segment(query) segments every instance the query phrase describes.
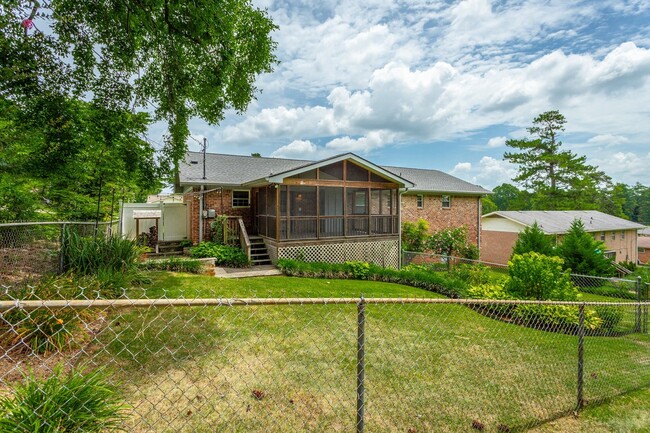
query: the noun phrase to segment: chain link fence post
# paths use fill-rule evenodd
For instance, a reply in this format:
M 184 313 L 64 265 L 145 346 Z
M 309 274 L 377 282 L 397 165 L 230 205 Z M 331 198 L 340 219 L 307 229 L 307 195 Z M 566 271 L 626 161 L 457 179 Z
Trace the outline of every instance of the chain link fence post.
M 642 299 L 642 280 L 641 276 L 638 276 L 636 282 L 637 306 L 636 311 L 635 332 L 642 332 L 642 307 L 641 303 Z
M 584 324 L 585 316 L 585 306 L 584 303 L 579 306 L 578 344 L 578 355 L 577 388 L 577 403 L 576 412 L 579 412 L 583 408 L 584 402 L 583 393 L 584 377 L 584 344 L 585 328 Z
M 364 433 L 365 418 L 364 416 L 365 404 L 365 301 L 362 295 L 357 306 L 357 410 L 356 417 L 357 433 Z
M 642 332 L 644 333 L 648 333 L 648 307 L 647 303 L 646 303 L 643 308 L 643 328 Z M 645 283 L 644 291 L 643 296 L 643 301 L 647 301 L 649 300 L 649 296 L 650 283 Z

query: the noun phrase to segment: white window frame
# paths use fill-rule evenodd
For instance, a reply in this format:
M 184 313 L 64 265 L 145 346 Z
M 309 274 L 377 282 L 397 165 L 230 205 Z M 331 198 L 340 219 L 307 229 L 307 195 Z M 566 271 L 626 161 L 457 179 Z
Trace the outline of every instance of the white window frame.
M 620 232 L 620 238 L 621 240 L 625 240 L 625 232 L 626 231 L 622 230 Z
M 424 201 L 424 195 L 420 194 L 416 195 L 416 205 L 418 209 L 423 209 Z
M 603 230 L 600 234 L 600 241 L 605 241 L 606 237 L 606 232 L 604 231 Z
M 450 209 L 452 205 L 452 199 L 450 195 L 443 195 L 441 198 L 441 204 L 443 209 Z M 445 204 L 446 202 L 446 206 Z
M 611 233 L 611 237 L 610 239 L 612 240 L 616 240 L 616 231 L 612 231 Z
M 231 199 L 231 207 L 234 208 L 249 208 L 251 203 L 250 198 L 250 190 L 232 190 Z M 246 199 L 247 204 L 245 205 L 236 205 L 235 202 L 235 193 L 237 192 L 246 192 L 247 194 L 247 201 Z M 240 198 L 236 199 L 239 200 L 243 200 Z

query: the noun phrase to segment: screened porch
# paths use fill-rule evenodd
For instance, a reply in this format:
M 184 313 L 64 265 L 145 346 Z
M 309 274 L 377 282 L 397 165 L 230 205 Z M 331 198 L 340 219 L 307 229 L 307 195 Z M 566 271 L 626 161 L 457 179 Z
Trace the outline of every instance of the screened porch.
M 286 178 L 283 183 L 253 189 L 253 204 L 257 234 L 281 241 L 354 237 L 390 236 L 399 234 L 398 185 L 348 160 L 314 169 Z

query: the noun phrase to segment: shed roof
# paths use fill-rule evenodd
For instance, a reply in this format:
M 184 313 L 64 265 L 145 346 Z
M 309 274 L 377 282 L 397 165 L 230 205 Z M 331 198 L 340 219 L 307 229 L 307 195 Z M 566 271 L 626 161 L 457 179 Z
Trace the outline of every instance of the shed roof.
M 428 170 L 375 165 L 371 162 L 352 154 L 345 154 L 318 161 L 246 156 L 206 153 L 205 166 L 206 179 L 203 179 L 203 154 L 199 152 L 188 152 L 184 160 L 179 165 L 179 179 L 180 185 L 215 185 L 235 187 L 253 183 L 264 179 L 268 179 L 292 172 L 298 169 L 309 169 L 313 166 L 318 166 L 325 162 L 348 158 L 356 160 L 367 166 L 375 167 L 377 172 L 391 178 L 410 189 L 419 192 L 442 192 L 472 195 L 482 195 L 491 194 L 488 190 L 437 170 Z
M 536 222 L 545 233 L 550 234 L 560 234 L 568 232 L 572 223 L 575 219 L 579 219 L 584 223 L 586 232 L 591 232 L 621 230 L 635 230 L 644 229 L 643 225 L 597 211 L 590 210 L 588 211 L 496 211 L 483 216 L 482 219 L 502 217 L 514 221 L 525 226 L 531 226 Z

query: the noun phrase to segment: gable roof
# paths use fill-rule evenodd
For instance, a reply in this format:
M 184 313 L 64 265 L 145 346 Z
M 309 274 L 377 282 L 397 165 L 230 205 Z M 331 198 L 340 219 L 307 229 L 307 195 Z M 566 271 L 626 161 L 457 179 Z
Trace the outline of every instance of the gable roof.
M 351 159 L 380 175 L 408 188 L 413 191 L 422 192 L 442 192 L 473 195 L 484 195 L 492 193 L 483 188 L 437 170 L 412 169 L 396 167 L 380 166 L 351 153 L 344 154 L 318 161 L 313 161 L 277 158 L 247 156 L 206 153 L 205 168 L 207 178 L 203 179 L 203 154 L 199 152 L 187 152 L 185 159 L 179 163 L 179 184 L 186 186 L 211 185 L 219 185 L 227 187 L 239 187 L 271 182 L 278 183 L 285 177 L 291 176 L 296 173 L 309 170 L 345 159 Z
M 531 226 L 536 222 L 545 233 L 550 234 L 560 234 L 568 232 L 572 222 L 576 219 L 580 219 L 583 223 L 587 232 L 609 231 L 620 230 L 635 230 L 644 229 L 643 225 L 597 211 L 497 211 L 484 215 L 481 219 L 500 217 L 505 218 L 525 226 Z

